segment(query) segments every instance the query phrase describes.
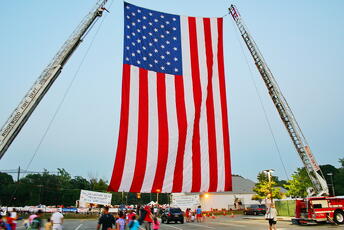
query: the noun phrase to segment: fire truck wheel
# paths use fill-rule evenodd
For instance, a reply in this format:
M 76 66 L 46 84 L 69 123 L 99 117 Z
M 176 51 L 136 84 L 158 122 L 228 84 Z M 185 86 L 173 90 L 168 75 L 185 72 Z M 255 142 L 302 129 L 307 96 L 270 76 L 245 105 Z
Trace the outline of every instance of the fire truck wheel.
M 338 224 L 344 224 L 344 212 L 341 210 L 336 210 L 334 213 L 334 221 Z

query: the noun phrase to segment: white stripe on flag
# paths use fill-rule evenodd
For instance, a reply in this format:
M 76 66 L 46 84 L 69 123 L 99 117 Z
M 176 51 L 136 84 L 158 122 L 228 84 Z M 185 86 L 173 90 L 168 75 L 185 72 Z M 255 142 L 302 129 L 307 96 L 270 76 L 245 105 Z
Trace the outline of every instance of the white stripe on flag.
M 189 32 L 188 17 L 182 15 L 180 18 L 182 39 L 181 43 L 182 49 L 183 73 L 184 95 L 186 111 L 187 127 L 187 131 L 185 147 L 184 155 L 183 170 L 183 187 L 182 191 L 191 191 L 192 183 L 192 138 L 194 126 L 194 118 L 195 112 L 193 92 L 193 87 L 191 71 L 191 66 L 189 36 Z
M 178 126 L 176 106 L 175 83 L 174 75 L 165 74 L 166 92 L 166 107 L 168 122 L 169 143 L 168 146 L 168 158 L 163 185 L 162 192 L 171 192 L 173 183 L 174 176 L 174 168 L 175 170 L 177 152 L 179 132 L 178 131 Z
M 156 72 L 148 71 L 148 88 L 149 108 L 148 115 L 149 113 L 148 120 L 149 124 L 148 125 L 148 141 L 147 160 L 147 164 L 146 171 L 142 188 L 141 192 L 151 192 L 153 183 L 154 182 L 155 174 L 158 162 L 157 163 L 158 157 L 158 125 L 157 94 L 157 76 Z
M 222 124 L 222 114 L 220 100 L 221 102 L 220 94 L 219 81 L 218 60 L 217 56 L 218 50 L 218 37 L 217 22 L 217 18 L 211 18 L 210 22 L 211 22 L 212 47 L 213 53 L 213 61 L 214 59 L 213 68 L 213 86 L 214 108 L 215 121 L 216 137 L 217 154 L 218 176 L 218 182 L 217 191 L 223 191 L 224 189 L 225 172 L 224 157 L 223 131 Z
M 196 22 L 197 33 L 198 55 L 199 63 L 200 77 L 202 96 L 201 110 L 200 121 L 200 139 L 201 161 L 201 173 L 202 171 L 201 180 L 202 184 L 201 185 L 201 192 L 208 191 L 209 187 L 209 151 L 208 134 L 207 117 L 206 104 L 207 94 L 208 78 L 208 74 L 206 58 L 206 49 L 205 44 L 204 29 L 203 18 L 196 17 Z
M 119 186 L 119 191 L 129 191 L 131 186 L 134 174 L 136 160 L 137 142 L 137 137 L 138 129 L 137 131 L 138 123 L 138 116 L 139 100 L 138 102 L 139 94 L 139 68 L 131 65 L 130 76 L 130 90 L 129 107 L 128 132 L 127 147 L 125 160 L 123 174 L 120 187 Z

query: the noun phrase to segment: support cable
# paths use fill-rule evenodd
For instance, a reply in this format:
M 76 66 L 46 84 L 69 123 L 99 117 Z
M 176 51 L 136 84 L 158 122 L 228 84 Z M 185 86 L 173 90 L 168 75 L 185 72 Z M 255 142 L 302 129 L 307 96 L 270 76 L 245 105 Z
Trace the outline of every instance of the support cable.
M 105 16 L 101 18 L 101 21 L 89 45 L 79 65 L 78 66 L 76 71 L 72 79 L 63 95 L 63 96 L 51 119 L 48 124 L 48 125 L 43 134 L 37 146 L 26 167 L 25 171 L 29 171 L 28 170 L 36 156 L 50 129 L 57 116 L 63 105 L 67 96 L 72 88 L 73 84 L 77 78 L 83 64 L 100 30 L 106 17 L 107 17 L 107 13 Z M 11 196 L 11 201 L 12 201 L 16 192 L 18 188 L 18 183 L 17 185 Z M 94 23 L 93 23 L 87 33 L 89 33 L 90 29 L 96 24 Z M 109 9 L 112 5 L 114 1 L 112 0 L 109 6 Z
M 279 158 L 284 170 L 285 175 L 288 181 L 289 179 L 289 178 L 282 156 L 280 149 L 277 143 L 276 138 L 273 131 L 272 127 L 264 105 L 262 99 L 261 95 L 258 89 L 258 87 L 255 80 L 254 81 L 253 72 L 249 63 L 248 58 L 244 50 L 243 46 L 237 33 L 236 34 L 236 38 L 239 44 L 240 44 L 241 50 L 245 59 L 246 64 L 248 67 L 250 74 L 250 79 L 253 85 L 254 85 L 255 91 L 258 97 L 261 107 L 261 108 L 263 111 L 265 119 L 267 124 L 274 143 L 274 145 L 278 153 Z M 235 31 L 236 31 L 234 22 L 232 20 L 232 24 L 233 26 Z

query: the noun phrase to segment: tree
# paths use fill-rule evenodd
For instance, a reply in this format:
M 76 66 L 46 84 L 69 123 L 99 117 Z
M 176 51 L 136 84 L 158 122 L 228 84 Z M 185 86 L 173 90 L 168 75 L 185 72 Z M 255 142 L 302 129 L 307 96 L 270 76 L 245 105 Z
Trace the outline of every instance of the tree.
M 285 194 L 288 196 L 292 197 L 296 197 L 303 198 L 307 196 L 307 188 L 311 187 L 313 185 L 312 184 L 305 168 L 298 168 L 296 172 L 292 175 L 292 179 L 287 181 L 289 183 L 283 186 L 289 191 Z
M 342 168 L 344 168 L 344 158 L 340 158 L 339 160 L 339 164 L 340 163 Z
M 333 180 L 335 188 L 335 192 L 337 196 L 342 195 L 344 195 L 344 158 L 340 158 L 339 161 L 339 162 L 341 165 L 341 166 L 338 170 L 337 174 L 333 176 Z
M 302 198 L 307 196 L 307 188 L 314 186 L 311 181 L 305 168 L 302 168 L 298 168 L 296 172 L 292 175 L 292 179 L 288 181 L 288 182 L 284 187 L 288 189 L 287 196 L 296 197 L 300 197 Z M 337 168 L 331 165 L 327 164 L 328 165 L 319 165 L 328 184 L 332 185 L 331 178 L 326 174 L 331 173 L 333 174 L 333 182 L 335 190 L 335 195 L 344 195 L 344 166 Z M 344 164 L 344 158 L 338 160 L 342 164 Z M 331 186 L 329 185 L 329 189 L 331 190 Z
M 9 185 L 13 184 L 14 182 L 12 176 L 6 173 L 1 173 L 0 171 L 0 206 L 4 205 L 10 198 L 11 195 L 9 194 L 11 193 L 8 189 Z
M 4 186 L 5 185 L 12 184 L 14 182 L 12 176 L 6 173 L 4 173 L 0 172 L 0 185 Z M 0 188 L 1 190 L 1 186 Z
M 269 193 L 270 195 L 270 188 L 272 191 L 272 197 L 278 199 L 282 198 L 282 195 L 279 187 L 276 187 L 277 185 L 276 181 L 274 181 L 274 179 L 277 180 L 278 182 L 278 178 L 276 177 L 272 177 L 271 182 L 269 182 L 268 177 L 265 173 L 261 172 L 257 175 L 258 184 L 257 182 L 254 187 L 253 190 L 256 194 L 251 198 L 254 200 L 258 200 L 260 201 L 266 198 Z
M 91 190 L 96 191 L 102 192 L 106 192 L 108 187 L 107 181 L 106 181 L 102 179 L 99 179 L 94 178 L 90 179 L 90 184 Z

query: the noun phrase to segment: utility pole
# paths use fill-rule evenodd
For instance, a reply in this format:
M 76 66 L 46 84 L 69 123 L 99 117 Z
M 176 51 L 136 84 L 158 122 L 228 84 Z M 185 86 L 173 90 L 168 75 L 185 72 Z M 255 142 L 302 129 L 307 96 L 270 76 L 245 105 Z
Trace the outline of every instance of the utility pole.
M 332 191 L 332 196 L 335 196 L 335 191 L 333 179 L 333 173 L 331 172 L 326 174 L 329 176 L 330 176 Z
M 17 182 L 19 182 L 20 176 L 20 165 L 18 168 L 17 178 Z
M 271 173 L 275 171 L 272 169 L 269 169 L 262 171 L 268 175 L 269 186 L 270 196 L 271 204 L 273 203 L 273 199 L 272 188 L 272 178 Z
M 157 194 L 157 205 L 159 202 L 159 193 L 162 191 L 159 189 L 156 190 Z

